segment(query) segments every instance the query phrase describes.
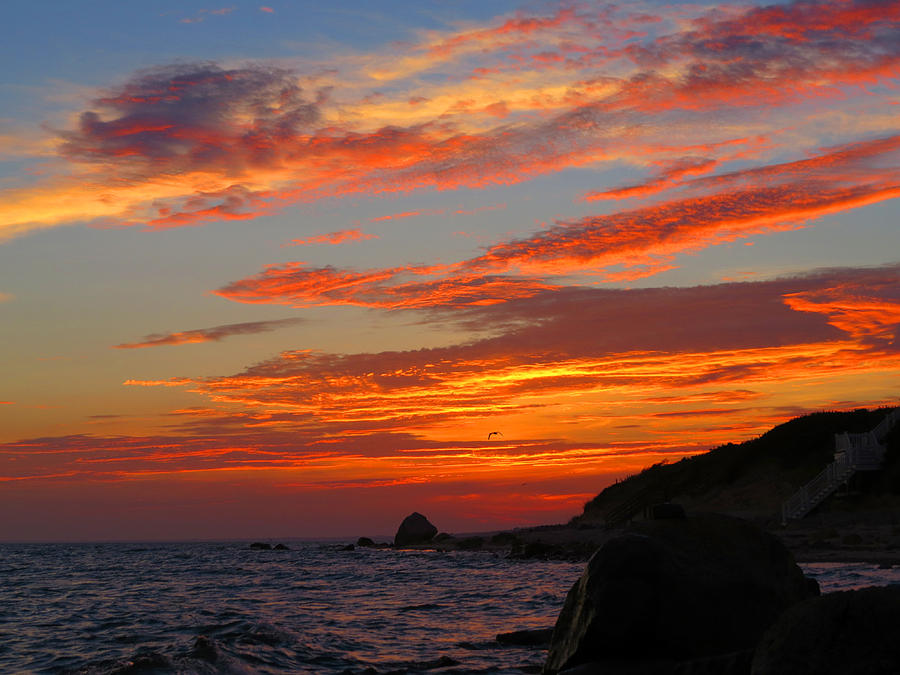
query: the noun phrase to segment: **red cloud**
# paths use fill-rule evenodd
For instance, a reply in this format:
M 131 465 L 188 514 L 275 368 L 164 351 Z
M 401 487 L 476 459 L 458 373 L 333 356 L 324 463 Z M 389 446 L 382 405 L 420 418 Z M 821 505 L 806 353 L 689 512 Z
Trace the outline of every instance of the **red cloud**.
M 281 246 L 301 246 L 319 244 L 328 244 L 335 245 L 350 241 L 363 241 L 378 238 L 378 235 L 360 232 L 362 231 L 358 228 L 347 230 L 343 230 L 309 237 L 301 239 L 295 239 Z
M 329 267 L 311 268 L 302 263 L 288 263 L 280 266 L 272 266 L 254 277 L 234 282 L 216 291 L 218 295 L 244 303 L 279 303 L 298 307 L 314 305 L 348 304 L 393 309 L 406 309 L 439 306 L 487 305 L 503 302 L 514 297 L 527 297 L 555 285 L 535 279 L 474 274 L 458 274 L 437 280 L 415 281 L 415 277 L 434 274 L 443 268 L 437 267 L 418 267 L 412 266 L 382 270 L 344 271 Z
M 506 298 L 534 295 L 539 290 L 557 285 L 549 277 L 581 272 L 605 272 L 606 280 L 626 280 L 650 275 L 669 268 L 673 254 L 731 241 L 747 235 L 795 227 L 801 221 L 900 196 L 894 165 L 900 145 L 900 135 L 832 149 L 808 159 L 695 180 L 688 186 L 697 191 L 713 188 L 719 192 L 656 204 L 647 207 L 557 224 L 530 237 L 494 245 L 480 256 L 454 265 L 431 267 L 408 267 L 379 270 L 344 271 L 329 267 L 311 269 L 297 262 L 270 268 L 251 278 L 236 281 L 216 291 L 219 295 L 243 302 L 289 304 L 297 306 L 321 304 L 354 304 L 377 307 L 406 308 L 478 304 L 477 290 L 487 291 L 486 303 L 501 302 Z M 410 281 L 410 276 L 427 278 Z
M 585 201 L 594 201 L 606 199 L 621 199 L 645 196 L 659 192 L 679 183 L 683 178 L 710 172 L 718 166 L 719 161 L 714 159 L 702 157 L 685 157 L 671 162 L 666 162 L 662 169 L 653 180 L 637 185 L 603 191 L 590 192 L 585 197 Z
M 378 222 L 420 216 L 444 215 L 444 209 L 438 209 L 436 210 L 419 210 L 404 212 L 371 218 L 369 222 Z
M 596 391 L 631 391 L 638 381 L 643 392 L 662 392 L 708 384 L 745 385 L 845 372 L 900 367 L 894 347 L 869 336 L 881 336 L 899 312 L 900 267 L 871 270 L 840 270 L 784 280 L 705 287 L 621 291 L 570 288 L 550 290 L 501 304 L 470 308 L 454 316 L 468 329 L 500 331 L 496 337 L 447 348 L 341 356 L 292 351 L 233 376 L 193 382 L 196 388 L 218 401 L 277 407 L 333 421 L 346 431 L 353 429 L 366 432 L 472 418 L 522 410 L 547 396 Z M 834 288 L 864 288 L 866 302 L 850 303 L 834 299 Z
M 293 76 L 285 70 L 258 66 L 226 70 L 212 64 L 159 67 L 143 71 L 117 90 L 95 101 L 98 110 L 83 113 L 77 130 L 64 132 L 61 153 L 74 161 L 112 164 L 134 176 L 172 175 L 188 171 L 212 169 L 225 174 L 239 175 L 245 168 L 277 162 L 282 154 L 282 144 L 308 132 L 319 117 L 318 103 L 307 99 Z
M 195 192 L 207 202 L 202 208 L 181 208 L 186 196 L 144 201 L 130 194 L 126 211 L 130 220 L 165 228 L 222 218 L 250 218 L 293 202 L 346 194 L 488 186 L 516 183 L 540 174 L 618 157 L 623 152 L 644 154 L 654 145 L 647 130 L 665 126 L 671 114 L 686 110 L 719 110 L 740 119 L 742 112 L 815 96 L 838 97 L 843 88 L 895 77 L 900 59 L 897 3 L 834 2 L 801 2 L 766 8 L 737 8 L 692 19 L 680 18 L 675 31 L 657 38 L 626 31 L 632 44 L 612 49 L 597 38 L 616 25 L 642 26 L 647 20 L 639 15 L 618 16 L 612 8 L 586 15 L 566 6 L 551 17 L 517 16 L 496 27 L 460 33 L 426 47 L 430 54 L 448 58 L 465 45 L 478 44 L 501 55 L 523 35 L 540 36 L 535 53 L 554 65 L 546 46 L 552 43 L 568 56 L 557 67 L 592 77 L 573 77 L 563 98 L 537 90 L 529 99 L 532 110 L 547 108 L 548 114 L 501 125 L 490 122 L 491 113 L 515 113 L 515 104 L 480 101 L 456 110 L 448 120 L 443 109 L 411 125 L 389 124 L 375 130 L 325 124 L 326 91 L 307 93 L 298 85 L 299 77 L 285 70 L 257 66 L 227 69 L 208 64 L 176 65 L 144 71 L 95 102 L 95 109 L 82 114 L 78 128 L 62 133 L 61 153 L 77 163 L 92 165 L 97 189 L 118 185 L 122 175 L 134 183 L 198 174 L 185 182 L 185 195 Z M 631 59 L 635 68 L 618 77 L 596 73 L 597 64 L 590 60 Z M 689 173 L 713 166 L 665 167 L 656 188 L 669 186 Z M 255 179 L 261 168 L 274 177 L 261 187 Z M 562 41 L 554 31 L 572 28 L 575 36 Z M 595 196 L 622 197 L 635 192 L 612 190 Z M 241 189 L 239 208 L 227 202 Z M 654 161 L 672 161 L 672 152 Z

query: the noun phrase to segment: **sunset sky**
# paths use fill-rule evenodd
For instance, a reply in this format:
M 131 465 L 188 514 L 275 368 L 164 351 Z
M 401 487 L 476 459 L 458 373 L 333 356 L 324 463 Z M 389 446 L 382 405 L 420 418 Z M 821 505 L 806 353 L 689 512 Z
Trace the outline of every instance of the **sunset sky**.
M 900 403 L 900 0 L 797 2 L 771 5 L 694 3 L 336 2 L 58 2 L 40 1 L 5 5 L 0 85 L 0 540 L 92 540 L 390 535 L 413 509 L 426 514 L 440 530 L 461 532 L 565 521 L 606 485 L 647 465 L 747 439 L 804 412 Z

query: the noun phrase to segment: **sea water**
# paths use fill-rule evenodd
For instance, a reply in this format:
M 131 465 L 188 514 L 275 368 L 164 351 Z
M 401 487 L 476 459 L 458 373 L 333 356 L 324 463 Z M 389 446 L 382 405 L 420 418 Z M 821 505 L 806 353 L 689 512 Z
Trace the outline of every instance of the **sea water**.
M 147 673 L 151 672 L 300 673 L 424 672 L 435 673 L 464 672 L 518 673 L 538 671 L 546 655 L 541 649 L 499 646 L 497 633 L 552 626 L 569 588 L 582 572 L 584 563 L 506 559 L 487 552 L 410 551 L 360 548 L 344 552 L 333 544 L 289 543 L 291 550 L 251 550 L 245 543 L 124 544 L 0 544 L 0 673 Z
M 580 576 L 585 563 L 507 559 L 488 552 L 441 552 L 359 548 L 343 552 L 337 545 L 292 542 L 290 551 L 248 549 L 247 543 L 116 544 L 0 544 L 0 673 L 391 673 L 538 673 L 547 653 L 539 648 L 501 646 L 494 637 L 500 632 L 553 626 L 570 585 Z M 900 570 L 861 564 L 812 563 L 803 566 L 806 573 L 816 577 L 825 592 L 900 581 Z

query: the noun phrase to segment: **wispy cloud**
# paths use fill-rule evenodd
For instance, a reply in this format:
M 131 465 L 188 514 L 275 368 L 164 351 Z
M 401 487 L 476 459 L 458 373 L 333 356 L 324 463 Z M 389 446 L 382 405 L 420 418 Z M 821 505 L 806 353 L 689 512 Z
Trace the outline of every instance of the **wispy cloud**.
M 227 69 L 213 64 L 182 64 L 143 71 L 96 99 L 75 128 L 60 132 L 60 155 L 71 163 L 73 175 L 6 195 L 0 221 L 6 237 L 60 222 L 108 217 L 155 226 L 178 226 L 224 218 L 249 218 L 291 203 L 338 195 L 505 185 L 567 168 L 633 159 L 656 168 L 655 189 L 671 187 L 693 172 L 714 170 L 733 155 L 725 142 L 761 128 L 759 110 L 766 108 L 768 152 L 781 148 L 778 136 L 800 115 L 807 117 L 836 104 L 850 87 L 877 107 L 883 97 L 863 87 L 891 81 L 900 63 L 900 21 L 895 3 L 828 1 L 767 7 L 731 7 L 711 13 L 695 6 L 655 17 L 621 8 L 568 6 L 547 15 L 502 16 L 488 25 L 426 34 L 397 50 L 362 55 L 343 73 L 315 78 L 278 68 L 255 65 Z M 870 116 L 868 134 L 896 131 L 884 116 Z M 648 182 L 644 190 L 596 189 L 595 196 L 617 197 L 650 193 Z M 664 129 L 678 126 L 678 148 Z M 423 74 L 443 73 L 430 84 Z M 375 64 L 359 75 L 359 63 Z M 711 153 L 686 150 L 705 145 Z
M 561 288 L 505 303 L 446 313 L 446 320 L 489 334 L 470 342 L 428 349 L 353 354 L 289 351 L 230 376 L 127 382 L 134 386 L 182 386 L 207 400 L 209 405 L 172 411 L 171 434 L 127 437 L 73 436 L 25 440 L 0 446 L 4 481 L 109 480 L 190 473 L 205 476 L 235 472 L 269 472 L 306 487 L 394 481 L 445 481 L 449 475 L 483 482 L 504 475 L 536 476 L 565 469 L 593 475 L 636 468 L 666 456 L 678 456 L 755 434 L 774 422 L 829 403 L 821 400 L 822 389 L 839 382 L 844 402 L 867 404 L 864 385 L 873 378 L 894 381 L 900 373 L 897 327 L 900 314 L 900 266 L 871 269 L 839 269 L 769 281 L 683 288 L 613 289 Z M 485 441 L 484 429 L 504 428 L 503 443 Z
M 438 209 L 434 210 L 417 210 L 397 213 L 374 217 L 370 219 L 370 222 L 380 222 L 392 220 L 423 216 L 443 215 L 446 211 L 443 209 Z
M 145 336 L 140 342 L 118 344 L 113 347 L 120 349 L 130 349 L 211 342 L 217 342 L 236 335 L 247 335 L 273 331 L 287 326 L 296 325 L 303 322 L 303 318 L 291 318 L 287 319 L 227 324 L 213 327 L 161 334 L 153 334 Z
M 190 24 L 203 22 L 208 16 L 221 16 L 229 14 L 236 10 L 236 7 L 232 6 L 233 7 L 227 7 L 215 9 L 199 9 L 193 16 L 180 19 L 180 23 Z
M 281 246 L 303 246 L 321 244 L 326 244 L 335 245 L 347 242 L 364 241 L 378 238 L 378 234 L 364 233 L 358 228 L 344 230 L 302 238 L 294 239 Z
M 270 266 L 255 276 L 234 282 L 216 291 L 219 295 L 245 303 L 268 303 L 293 305 L 346 304 L 392 308 L 502 303 L 504 294 L 492 292 L 507 287 L 507 298 L 526 296 L 559 285 L 566 275 L 588 273 L 610 281 L 646 277 L 671 268 L 675 255 L 750 236 L 794 228 L 803 221 L 900 196 L 897 168 L 900 164 L 900 136 L 892 136 L 826 150 L 810 158 L 697 179 L 685 185 L 695 195 L 602 216 L 593 216 L 569 222 L 561 221 L 529 237 L 499 243 L 488 248 L 482 255 L 452 265 L 403 267 L 360 271 L 317 268 L 298 263 Z
M 415 427 L 420 429 L 494 416 L 516 415 L 535 408 L 550 416 L 548 409 L 585 397 L 611 410 L 638 397 L 660 402 L 677 402 L 675 391 L 697 396 L 696 387 L 717 387 L 744 392 L 736 399 L 730 394 L 721 401 L 740 402 L 777 382 L 893 372 L 900 368 L 896 330 L 900 301 L 900 268 L 895 266 L 866 270 L 837 270 L 771 281 L 686 288 L 611 290 L 568 287 L 545 290 L 501 303 L 476 306 L 443 315 L 469 330 L 487 332 L 491 337 L 456 346 L 404 352 L 343 355 L 291 351 L 232 376 L 193 381 L 192 388 L 216 401 L 289 412 L 361 432 Z

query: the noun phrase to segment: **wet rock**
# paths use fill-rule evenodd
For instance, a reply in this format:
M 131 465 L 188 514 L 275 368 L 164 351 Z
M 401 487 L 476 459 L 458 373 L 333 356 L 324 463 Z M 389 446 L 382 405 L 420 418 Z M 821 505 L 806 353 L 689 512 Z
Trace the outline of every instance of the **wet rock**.
M 567 559 L 567 552 L 565 548 L 559 545 L 546 543 L 538 540 L 519 545 L 519 541 L 513 543 L 509 554 L 511 558 L 532 559 L 557 560 Z
M 441 532 L 434 536 L 432 542 L 439 543 L 454 540 L 455 538 L 454 536 L 445 532 Z
M 136 653 L 128 660 L 106 671 L 110 675 L 136 675 L 137 673 L 158 672 L 169 672 L 172 668 L 173 664 L 166 656 L 149 650 L 145 651 L 141 650 Z
M 477 536 L 469 537 L 460 540 L 456 543 L 456 547 L 460 550 L 478 550 L 482 548 L 484 544 L 484 538 Z
M 371 538 L 365 537 L 359 537 L 356 543 L 357 546 L 362 547 L 375 547 L 375 542 Z
M 442 656 L 438 658 L 426 661 L 416 662 L 411 663 L 410 667 L 417 670 L 430 670 L 459 665 L 459 662 L 452 658 L 447 656 Z
M 288 546 L 282 543 L 279 543 L 273 547 L 275 551 L 276 550 L 291 550 Z
M 802 602 L 788 609 L 760 640 L 752 664 L 752 675 L 894 675 L 900 671 L 900 585 L 830 593 Z
M 818 582 L 815 578 L 811 577 L 805 577 L 805 581 L 807 586 L 808 596 L 813 597 L 819 596 L 821 593 L 820 587 Z
M 515 646 L 527 646 L 532 647 L 549 645 L 552 636 L 553 627 L 539 629 L 527 629 L 505 633 L 498 634 L 496 637 L 497 642 L 504 645 Z
M 399 527 L 394 539 L 395 546 L 404 546 L 412 544 L 429 543 L 438 532 L 437 528 L 432 524 L 428 520 L 425 516 L 417 512 L 415 512 L 405 518 Z
M 214 641 L 206 636 L 198 636 L 195 641 L 191 650 L 188 654 L 190 657 L 211 663 L 215 663 L 218 659 L 218 652 L 216 647 Z
M 272 546 L 270 544 L 262 542 L 254 542 L 250 544 L 249 548 L 257 550 L 271 550 Z
M 764 631 L 785 608 L 811 595 L 805 576 L 779 539 L 748 522 L 737 518 L 710 514 L 682 519 L 651 520 L 638 523 L 604 543 L 590 560 L 584 574 L 569 592 L 554 631 L 545 672 L 552 673 L 592 662 L 608 664 L 602 672 L 645 672 L 640 670 L 622 670 L 624 663 L 630 668 L 673 668 L 674 664 L 752 649 Z
M 343 546 L 338 549 L 340 551 L 354 551 L 356 547 L 352 544 L 348 544 Z
M 516 535 L 510 532 L 501 532 L 491 536 L 491 543 L 502 545 L 511 545 L 516 543 L 520 540 Z

